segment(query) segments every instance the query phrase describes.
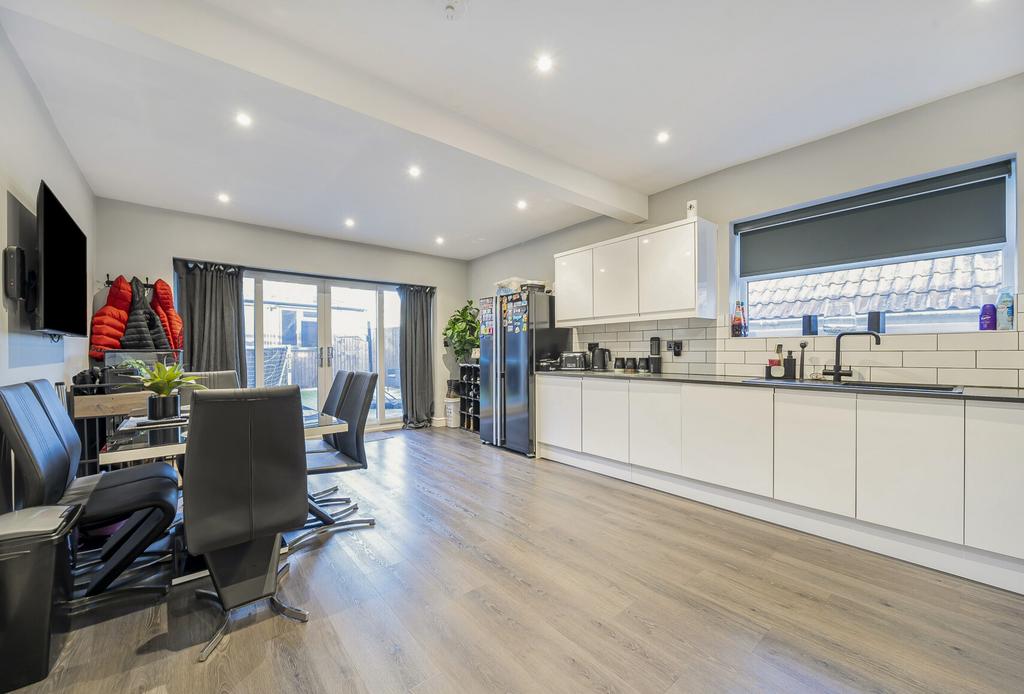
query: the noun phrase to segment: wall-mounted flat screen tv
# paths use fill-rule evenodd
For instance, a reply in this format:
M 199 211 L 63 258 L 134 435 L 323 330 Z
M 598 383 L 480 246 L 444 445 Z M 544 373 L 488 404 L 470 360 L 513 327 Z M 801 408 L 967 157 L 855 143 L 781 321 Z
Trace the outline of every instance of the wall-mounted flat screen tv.
M 37 299 L 34 322 L 36 330 L 58 335 L 86 336 L 89 305 L 87 278 L 87 245 L 86 236 L 45 182 L 41 182 L 37 198 L 37 220 L 39 264 L 37 279 Z

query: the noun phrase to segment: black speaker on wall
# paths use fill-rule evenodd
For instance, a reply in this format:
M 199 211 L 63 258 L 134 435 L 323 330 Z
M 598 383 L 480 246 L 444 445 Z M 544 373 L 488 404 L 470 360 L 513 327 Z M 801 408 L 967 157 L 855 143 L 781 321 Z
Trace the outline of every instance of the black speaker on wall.
M 4 293 L 8 298 L 16 301 L 25 297 L 25 254 L 22 248 L 15 246 L 7 246 L 4 251 Z
M 811 315 L 802 315 L 802 335 L 818 335 L 818 317 L 815 313 Z
M 885 311 L 868 311 L 867 325 L 867 329 L 879 333 L 885 333 Z

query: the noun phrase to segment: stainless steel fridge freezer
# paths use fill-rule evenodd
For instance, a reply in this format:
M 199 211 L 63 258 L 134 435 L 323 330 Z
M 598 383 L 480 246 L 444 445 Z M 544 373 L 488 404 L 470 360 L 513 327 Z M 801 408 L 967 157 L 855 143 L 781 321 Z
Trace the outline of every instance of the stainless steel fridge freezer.
M 555 357 L 572 348 L 572 329 L 554 327 L 554 297 L 540 292 L 519 292 L 498 297 L 485 297 L 479 301 L 481 327 L 480 368 L 480 435 L 483 442 L 504 447 L 531 456 L 535 455 L 535 366 L 539 358 Z

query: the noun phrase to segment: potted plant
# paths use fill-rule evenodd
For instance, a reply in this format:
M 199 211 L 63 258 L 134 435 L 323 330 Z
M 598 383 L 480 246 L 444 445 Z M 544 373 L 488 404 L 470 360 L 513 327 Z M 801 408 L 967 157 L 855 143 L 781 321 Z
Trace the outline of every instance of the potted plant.
M 480 324 L 478 318 L 479 310 L 473 306 L 472 300 L 468 300 L 465 305 L 453 313 L 443 331 L 444 339 L 444 344 L 452 349 L 459 363 L 468 361 L 474 349 L 478 348 L 480 344 L 479 338 Z
M 184 370 L 180 364 L 165 365 L 157 361 L 150 369 L 143 365 L 138 367 L 140 375 L 134 377 L 140 381 L 145 389 L 153 392 L 148 401 L 148 419 L 156 420 L 180 416 L 180 400 L 178 389 L 183 386 L 199 389 L 206 389 L 203 385 L 196 383 L 196 376 L 186 376 Z

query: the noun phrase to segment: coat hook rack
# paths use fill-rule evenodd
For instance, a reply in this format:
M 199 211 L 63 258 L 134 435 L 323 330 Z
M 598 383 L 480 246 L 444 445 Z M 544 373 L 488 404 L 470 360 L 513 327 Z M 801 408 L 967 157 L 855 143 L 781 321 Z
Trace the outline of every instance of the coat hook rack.
M 144 288 L 149 289 L 153 289 L 154 285 L 150 281 L 147 275 L 143 284 Z M 110 277 L 109 273 L 107 273 L 105 283 L 104 281 L 104 286 L 108 287 L 112 286 L 113 282 Z

